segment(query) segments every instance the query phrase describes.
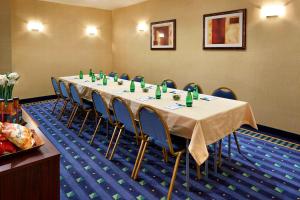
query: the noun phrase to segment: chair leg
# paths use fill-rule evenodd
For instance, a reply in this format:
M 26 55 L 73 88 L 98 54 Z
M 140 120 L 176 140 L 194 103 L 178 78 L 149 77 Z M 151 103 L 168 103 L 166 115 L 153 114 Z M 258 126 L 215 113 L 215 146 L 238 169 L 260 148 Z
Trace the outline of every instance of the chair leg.
M 52 110 L 52 114 L 53 114 L 59 101 L 59 96 L 56 100 L 55 104 Z
M 66 108 L 68 102 L 69 101 L 65 100 L 61 111 L 58 117 L 58 118 L 60 121 L 62 117 Z
M 231 161 L 231 135 L 232 134 L 228 135 L 228 160 Z
M 140 160 L 142 150 L 144 146 L 145 140 L 144 142 L 144 138 L 141 142 L 140 146 L 136 159 L 133 170 L 132 171 L 131 178 L 133 179 L 135 175 L 137 166 Z
M 141 166 L 141 164 L 143 160 L 143 158 L 145 154 L 145 152 L 149 142 L 149 140 L 148 138 L 145 142 L 145 143 L 142 149 L 139 161 L 138 161 L 134 176 L 133 177 L 134 180 L 136 180 L 138 176 L 139 171 Z
M 72 124 L 73 121 L 78 109 L 78 107 L 76 104 L 75 107 L 74 107 L 68 122 L 67 127 L 70 128 Z
M 113 148 L 109 158 L 109 160 L 112 160 L 113 157 L 117 146 L 119 142 L 119 141 L 124 129 L 122 127 L 119 131 L 118 135 Z
M 236 132 L 233 132 L 234 137 L 238 151 L 241 155 L 242 154 L 240 149 L 240 145 L 237 137 Z
M 177 174 L 178 167 L 180 163 L 180 159 L 182 154 L 182 152 L 179 152 L 177 156 L 174 168 L 172 177 L 171 182 L 169 188 L 167 199 L 170 200 L 171 198 L 172 192 L 175 182 L 175 181 Z
M 107 159 L 110 152 L 111 146 L 112 148 L 113 141 L 115 137 L 118 126 L 116 125 L 113 132 L 109 145 L 107 149 L 107 151 L 105 156 Z
M 100 118 L 96 126 L 95 130 L 91 139 L 89 143 L 91 144 L 89 145 L 92 145 L 95 137 L 101 124 L 102 118 Z
M 219 140 L 219 144 L 218 157 L 218 167 L 221 167 L 222 163 L 222 140 L 223 139 Z
M 85 126 L 87 120 L 90 113 L 90 110 L 88 111 L 87 112 L 83 122 L 79 132 L 78 135 L 80 137 L 83 130 Z
M 162 150 L 164 162 L 166 162 L 167 164 L 168 160 L 168 153 L 164 147 Z

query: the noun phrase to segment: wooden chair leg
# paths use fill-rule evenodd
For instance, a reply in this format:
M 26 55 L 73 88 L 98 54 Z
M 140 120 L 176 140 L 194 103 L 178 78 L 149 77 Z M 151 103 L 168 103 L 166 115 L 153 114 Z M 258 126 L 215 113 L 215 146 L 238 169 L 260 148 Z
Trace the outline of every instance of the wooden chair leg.
M 166 149 L 164 147 L 162 150 L 164 162 L 166 162 L 167 164 L 168 160 L 168 153 Z
M 237 149 L 240 154 L 242 154 L 240 149 L 240 145 L 238 140 L 236 132 L 233 132 L 234 138 L 236 143 Z
M 61 111 L 58 117 L 58 118 L 60 121 L 62 117 L 66 108 L 68 102 L 69 101 L 65 100 Z
M 140 158 L 137 164 L 136 170 L 134 175 L 133 178 L 135 180 L 137 179 L 138 175 L 141 165 L 142 162 L 145 154 L 145 152 L 149 142 L 149 140 L 148 138 L 145 142 L 143 147 L 142 150 Z
M 101 124 L 102 118 L 100 118 L 96 126 L 95 130 L 89 143 L 91 144 L 89 145 L 92 145 L 95 137 Z
M 122 127 L 119 131 L 118 135 L 113 148 L 109 158 L 109 160 L 112 160 L 113 157 L 117 146 L 119 142 L 119 141 L 124 129 Z
M 68 122 L 67 127 L 70 128 L 76 114 L 78 109 L 78 107 L 76 104 L 75 107 L 74 107 Z
M 138 153 L 136 159 L 133 170 L 132 171 L 131 178 L 134 178 L 134 174 L 135 176 L 137 166 L 140 160 L 141 154 L 143 148 L 145 143 L 144 139 L 142 139 Z
M 55 110 L 60 98 L 58 97 L 55 102 L 55 104 L 52 110 L 52 114 L 53 114 Z
M 87 120 L 90 113 L 90 110 L 88 110 L 85 117 L 80 130 L 78 134 L 79 138 L 80 137 L 83 130 L 85 126 Z
M 221 167 L 222 163 L 222 138 L 219 142 L 218 158 L 218 167 Z
M 113 141 L 115 137 L 118 126 L 116 125 L 113 132 L 109 145 L 107 149 L 105 157 L 108 158 L 108 156 L 110 152 L 111 146 L 112 148 Z
M 180 159 L 183 152 L 179 152 L 177 156 L 176 161 L 174 167 L 172 178 L 170 183 L 167 199 L 170 200 L 171 198 L 172 192 L 175 182 L 175 181 L 177 174 L 178 167 L 180 163 Z

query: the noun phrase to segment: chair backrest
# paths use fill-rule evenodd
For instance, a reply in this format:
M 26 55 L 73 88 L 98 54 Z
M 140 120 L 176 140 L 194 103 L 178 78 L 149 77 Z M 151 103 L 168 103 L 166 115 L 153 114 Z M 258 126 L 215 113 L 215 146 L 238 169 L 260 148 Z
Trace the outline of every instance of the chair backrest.
M 194 88 L 197 87 L 198 88 L 198 92 L 201 94 L 203 94 L 203 90 L 202 89 L 198 84 L 194 83 L 190 83 L 186 85 L 183 89 L 185 91 L 194 91 Z
M 70 95 L 74 103 L 76 103 L 78 105 L 82 106 L 83 104 L 82 98 L 81 98 L 77 88 L 76 87 L 73 83 L 70 83 L 69 86 L 70 91 Z
M 171 79 L 167 79 L 163 81 L 162 84 L 165 83 L 166 83 L 166 84 L 168 88 L 177 89 L 176 83 L 172 80 Z
M 59 86 L 61 93 L 62 97 L 66 99 L 70 98 L 70 95 L 66 85 L 65 82 L 64 82 L 61 80 L 59 80 Z
M 173 152 L 173 148 L 169 131 L 165 121 L 163 119 L 156 111 L 155 109 L 149 106 L 141 106 L 138 111 L 138 118 L 140 125 L 140 127 L 142 134 L 148 135 L 152 140 L 155 140 L 155 143 L 160 146 L 165 148 L 172 152 Z
M 133 80 L 136 82 L 141 82 L 144 77 L 142 76 L 135 76 Z
M 131 110 L 124 100 L 119 97 L 114 97 L 112 100 L 112 105 L 114 112 L 115 117 L 115 121 L 122 124 L 126 130 L 130 131 L 136 134 L 137 134 L 137 128 L 135 123 L 134 116 Z
M 106 119 L 107 119 L 112 122 L 111 115 L 109 114 L 109 110 L 107 104 L 104 100 L 101 94 L 97 91 L 92 91 L 92 98 L 95 111 L 99 114 L 100 114 L 100 116 Z
M 53 77 L 51 77 L 51 80 L 54 91 L 57 96 L 60 96 L 60 92 L 61 94 L 57 80 Z
M 230 89 L 226 87 L 221 87 L 217 89 L 211 94 L 214 96 L 215 96 L 228 99 L 237 100 L 237 97 L 233 91 L 233 90 Z
M 107 75 L 110 77 L 114 77 L 116 73 L 115 72 L 111 72 Z
M 123 73 L 120 77 L 120 79 L 127 80 L 131 79 L 130 78 L 128 74 L 127 73 Z

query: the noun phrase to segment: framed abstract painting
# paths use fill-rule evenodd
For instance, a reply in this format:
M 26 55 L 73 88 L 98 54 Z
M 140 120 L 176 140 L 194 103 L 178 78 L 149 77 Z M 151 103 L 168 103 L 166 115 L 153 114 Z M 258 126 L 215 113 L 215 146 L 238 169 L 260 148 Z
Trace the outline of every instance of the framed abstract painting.
M 150 27 L 151 33 L 151 50 L 176 50 L 176 20 L 174 19 L 172 20 L 171 20 L 156 22 L 151 23 Z
M 247 9 L 239 9 L 241 10 L 236 10 L 224 12 L 203 15 L 203 49 L 246 49 L 246 27 Z

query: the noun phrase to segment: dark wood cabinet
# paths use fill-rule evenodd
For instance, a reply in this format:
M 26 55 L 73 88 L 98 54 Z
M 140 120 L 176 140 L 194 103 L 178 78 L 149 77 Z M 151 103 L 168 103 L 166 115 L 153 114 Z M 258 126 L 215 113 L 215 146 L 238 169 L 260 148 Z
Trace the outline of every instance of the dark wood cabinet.
M 60 179 L 59 181 L 60 173 L 59 167 L 60 159 L 60 154 L 47 138 L 43 134 L 38 128 L 36 124 L 24 110 L 23 115 L 28 127 L 34 129 L 39 136 L 44 140 L 45 144 L 38 149 L 22 153 L 22 154 L 9 157 L 3 157 L 0 161 L 0 200 L 28 200 L 26 199 L 35 200 L 55 200 L 60 198 Z

